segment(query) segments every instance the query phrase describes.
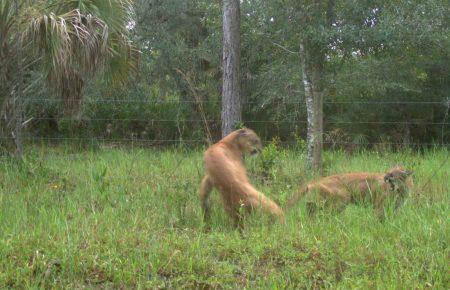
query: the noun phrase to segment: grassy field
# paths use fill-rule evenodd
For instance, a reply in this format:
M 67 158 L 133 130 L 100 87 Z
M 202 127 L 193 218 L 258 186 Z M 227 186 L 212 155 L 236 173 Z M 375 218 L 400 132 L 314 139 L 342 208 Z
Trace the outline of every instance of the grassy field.
M 381 223 L 368 206 L 349 206 L 342 214 L 323 213 L 312 219 L 307 218 L 303 202 L 287 213 L 287 226 L 270 225 L 264 216 L 256 213 L 246 220 L 244 237 L 233 229 L 231 221 L 225 216 L 218 194 L 213 194 L 213 221 L 211 233 L 204 232 L 197 192 L 203 171 L 201 151 L 132 149 L 104 149 L 80 151 L 64 147 L 32 147 L 21 164 L 4 156 L 0 166 L 0 288 L 167 288 L 244 288 L 253 289 L 308 288 L 411 289 L 418 288 L 449 289 L 449 249 L 450 161 L 438 170 L 449 153 L 441 148 L 421 153 L 413 152 L 391 153 L 361 152 L 352 155 L 336 152 L 325 152 L 325 174 L 353 171 L 384 171 L 398 163 L 414 171 L 415 189 L 405 206 Z M 278 150 L 267 167 L 266 173 L 261 171 L 261 157 L 247 158 L 251 178 L 256 187 L 282 205 L 300 184 L 311 178 L 305 167 L 305 155 L 293 150 Z

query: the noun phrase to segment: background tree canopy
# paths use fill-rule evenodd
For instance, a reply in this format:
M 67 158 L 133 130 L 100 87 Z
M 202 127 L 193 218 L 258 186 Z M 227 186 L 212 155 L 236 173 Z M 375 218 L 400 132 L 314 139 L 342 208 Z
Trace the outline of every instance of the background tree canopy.
M 21 1 L 19 16 L 10 7 L 13 1 L 2 1 L 0 7 L 1 55 L 0 76 L 1 80 L 0 91 L 5 110 L 15 79 L 13 59 L 17 37 L 29 36 L 24 44 L 24 80 L 26 108 L 25 120 L 32 118 L 25 128 L 29 138 L 78 136 L 111 139 L 142 139 L 167 144 L 173 141 L 205 140 L 209 129 L 216 139 L 220 136 L 221 65 L 222 42 L 221 21 L 222 4 L 204 0 L 68 1 L 42 1 Z M 307 1 L 285 0 L 276 1 L 244 0 L 241 4 L 241 56 L 243 124 L 254 129 L 266 140 L 276 136 L 282 141 L 290 142 L 306 135 L 306 108 L 299 54 L 299 44 L 305 41 L 313 63 L 315 55 L 323 56 L 321 75 L 324 103 L 324 142 L 330 146 L 351 146 L 355 144 L 381 143 L 385 144 L 450 143 L 450 128 L 448 122 L 450 61 L 449 54 L 449 7 L 447 1 Z M 66 115 L 67 99 L 84 100 L 75 117 Z M 137 74 L 130 74 L 136 55 L 128 39 L 141 51 Z M 96 77 L 99 71 L 112 72 L 118 85 L 112 86 L 109 77 Z M 18 33 L 15 24 L 27 33 Z

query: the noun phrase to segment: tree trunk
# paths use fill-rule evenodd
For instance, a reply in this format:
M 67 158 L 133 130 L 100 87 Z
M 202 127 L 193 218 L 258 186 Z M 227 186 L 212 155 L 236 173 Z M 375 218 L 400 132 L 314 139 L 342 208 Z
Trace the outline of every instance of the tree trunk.
M 241 112 L 240 87 L 240 4 L 239 0 L 224 0 L 223 3 L 223 79 L 222 102 L 222 136 L 225 136 L 235 129 L 235 125 L 241 122 Z
M 323 139 L 323 104 L 322 85 L 323 61 L 320 55 L 316 55 L 315 57 L 311 57 L 311 53 L 305 43 L 301 42 L 299 51 L 300 55 L 302 74 L 302 80 L 304 89 L 307 111 L 307 156 L 308 166 L 311 170 L 322 173 L 322 161 Z

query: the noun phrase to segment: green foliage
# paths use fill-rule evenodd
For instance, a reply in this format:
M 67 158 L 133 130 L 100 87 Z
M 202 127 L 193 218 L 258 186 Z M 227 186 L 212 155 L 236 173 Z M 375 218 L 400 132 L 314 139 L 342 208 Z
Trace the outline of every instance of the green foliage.
M 259 159 L 259 164 L 258 168 L 261 168 L 262 177 L 266 179 L 268 178 L 272 179 L 272 178 L 276 177 L 277 173 L 275 169 L 276 162 L 278 161 L 282 154 L 282 152 L 279 147 L 280 146 L 279 142 L 281 141 L 277 138 L 274 138 L 269 144 L 265 146 L 260 154 Z
M 24 80 L 24 95 L 35 97 L 35 82 L 39 82 L 42 88 L 44 78 L 48 88 L 56 92 L 58 97 L 62 97 L 66 102 L 67 108 L 72 109 L 80 104 L 86 84 L 95 76 L 102 75 L 113 82 L 123 84 L 126 80 L 129 73 L 136 69 L 137 52 L 128 40 L 126 24 L 131 21 L 130 15 L 131 2 L 127 0 L 102 1 L 92 0 L 86 0 L 74 1 L 70 0 L 58 1 L 49 0 L 43 1 L 2 1 L 0 8 L 0 28 L 2 37 L 1 66 L 0 78 L 10 87 L 1 87 L 0 95 L 5 103 L 10 94 L 15 94 L 14 89 L 19 76 L 16 68 L 20 61 L 24 69 L 21 73 Z
M 301 154 L 306 154 L 307 150 L 307 143 L 305 139 L 301 138 L 302 137 L 297 134 L 294 134 L 295 142 L 295 149 Z
M 298 50 L 300 40 L 305 39 L 326 56 L 323 73 L 324 99 L 324 136 L 328 138 L 326 146 L 353 151 L 355 146 L 365 146 L 374 143 L 384 147 L 402 147 L 417 143 L 450 143 L 450 130 L 444 118 L 447 110 L 445 102 L 450 92 L 449 36 L 445 2 L 438 0 L 416 1 L 268 1 L 253 0 L 241 2 L 242 82 L 243 125 L 254 129 L 266 141 L 278 136 L 281 141 L 296 142 L 295 136 L 306 137 L 306 113 Z M 20 10 L 21 30 L 35 26 L 35 41 L 26 47 L 41 49 L 39 55 L 26 51 L 24 82 L 26 99 L 26 119 L 35 117 L 25 128 L 32 137 L 70 137 L 123 139 L 164 140 L 205 140 L 211 130 L 214 141 L 220 137 L 222 39 L 221 34 L 221 3 L 202 0 L 133 1 L 131 11 L 127 1 L 42 1 L 25 2 Z M 0 98 L 9 99 L 16 79 L 14 71 L 16 34 L 12 26 L 14 11 L 9 1 L 2 1 L 0 30 L 10 36 L 2 39 L 2 56 L 0 60 Z M 63 118 L 61 102 L 40 102 L 39 99 L 48 99 L 50 85 L 63 84 L 55 81 L 43 86 L 43 80 L 58 77 L 71 79 L 78 90 L 67 89 L 67 95 L 84 97 L 81 109 L 70 123 Z M 115 73 L 117 80 L 129 80 L 126 63 L 134 54 L 118 53 L 127 47 L 120 36 L 127 35 L 141 51 L 139 73 L 131 82 L 113 88 L 102 78 L 90 79 L 97 70 Z M 82 18 L 90 13 L 92 22 L 86 28 L 96 40 L 90 48 L 80 45 L 89 42 L 89 38 L 77 38 L 73 32 L 77 25 L 72 10 L 80 8 Z M 96 54 L 105 51 L 100 44 L 106 24 L 108 28 L 107 54 Z M 69 51 L 76 55 L 62 62 L 69 53 L 56 53 L 67 47 L 68 40 L 74 44 Z M 53 23 L 52 27 L 40 26 L 46 18 Z M 404 104 L 400 102 L 437 102 L 433 104 Z M 53 63 L 62 65 L 59 70 L 53 70 Z M 114 131 L 106 137 L 105 132 L 112 126 Z M 72 68 L 67 74 L 61 72 L 61 68 Z M 78 79 L 71 71 L 83 77 Z M 3 102 L 5 109 L 11 104 Z
M 240 129 L 246 128 L 245 127 L 245 126 L 242 122 L 238 122 L 234 124 L 234 128 L 235 130 Z

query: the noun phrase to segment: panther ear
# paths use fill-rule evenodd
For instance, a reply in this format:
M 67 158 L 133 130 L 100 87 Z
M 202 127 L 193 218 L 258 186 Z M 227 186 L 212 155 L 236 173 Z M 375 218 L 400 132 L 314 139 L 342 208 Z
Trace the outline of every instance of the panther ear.
M 237 130 L 237 137 L 239 138 L 247 135 L 248 133 L 247 129 L 245 128 Z
M 393 174 L 391 173 L 387 173 L 384 177 L 384 182 L 387 183 L 392 182 L 393 180 Z
M 402 171 L 402 175 L 406 177 L 407 177 L 413 174 L 413 171 L 409 171 L 405 170 L 407 171 Z

